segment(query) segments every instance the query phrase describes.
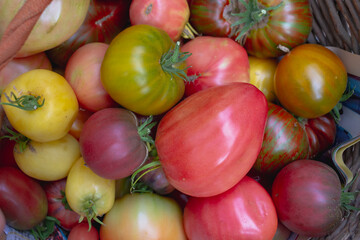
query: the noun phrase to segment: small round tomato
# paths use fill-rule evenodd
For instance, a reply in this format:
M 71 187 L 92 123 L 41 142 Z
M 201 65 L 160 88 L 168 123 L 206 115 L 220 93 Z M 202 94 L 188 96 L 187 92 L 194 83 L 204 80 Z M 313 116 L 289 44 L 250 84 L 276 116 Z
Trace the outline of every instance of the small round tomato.
M 101 240 L 125 239 L 130 240 L 141 240 L 145 239 L 150 240 L 185 240 L 186 238 L 183 226 L 183 215 L 180 207 L 173 199 L 158 195 L 154 193 L 136 193 L 126 195 L 123 197 L 116 200 L 113 207 L 105 216 L 103 220 L 103 224 L 100 228 L 100 236 Z
M 30 140 L 24 150 L 21 150 L 18 143 L 14 146 L 14 157 L 17 164 L 22 171 L 29 176 L 39 180 L 48 181 L 54 181 L 59 180 L 67 176 L 73 164 L 80 156 L 80 144 L 72 135 L 68 134 L 62 138 L 57 140 L 46 142 L 38 142 Z
M 93 227 L 89 230 L 89 224 L 85 222 L 83 222 L 78 224 L 73 228 L 72 228 L 68 235 L 67 240 L 98 240 L 99 238 L 99 234 L 97 229 Z
M 67 134 L 76 118 L 79 108 L 77 99 L 73 90 L 64 77 L 52 71 L 43 69 L 36 69 L 27 72 L 14 79 L 4 90 L 1 96 L 1 101 L 6 115 L 12 127 L 25 136 L 35 141 L 42 142 L 57 140 L 63 137 Z
M 347 72 L 345 67 L 340 58 L 331 51 L 325 47 L 317 44 L 304 44 L 296 47 L 283 57 L 278 64 L 275 74 L 275 78 L 274 83 L 276 95 L 281 104 L 288 110 L 299 117 L 310 118 L 315 118 L 326 114 L 330 112 L 340 100 L 347 86 Z

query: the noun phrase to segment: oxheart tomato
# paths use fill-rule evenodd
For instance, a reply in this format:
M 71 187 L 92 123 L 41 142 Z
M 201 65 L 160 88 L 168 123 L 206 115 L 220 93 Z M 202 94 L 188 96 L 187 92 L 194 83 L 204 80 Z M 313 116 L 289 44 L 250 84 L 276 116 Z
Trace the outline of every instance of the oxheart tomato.
M 180 49 L 184 52 L 189 52 L 193 54 L 186 59 L 186 63 L 189 68 L 187 72 L 188 76 L 195 79 L 185 83 L 185 95 L 188 96 L 198 91 L 214 86 L 226 84 L 232 82 L 249 82 L 249 67 L 248 56 L 244 48 L 238 44 L 233 40 L 229 38 L 224 38 L 205 36 L 200 36 L 185 43 Z
M 48 215 L 56 218 L 60 223 L 61 227 L 68 231 L 77 225 L 80 217 L 80 215 L 73 211 L 71 209 L 67 202 L 65 194 L 65 190 L 67 178 L 63 178 L 63 179 L 56 181 L 45 182 L 43 186 L 47 197 L 48 203 Z
M 311 30 L 312 24 L 312 15 L 310 9 L 310 5 L 308 0 L 251 0 L 247 2 L 236 0 L 232 1 L 226 0 L 217 1 L 209 0 L 192 0 L 190 6 L 191 15 L 190 22 L 197 31 L 205 35 L 234 38 L 242 44 L 250 55 L 263 58 L 276 57 L 286 54 L 283 47 L 290 49 L 305 42 Z
M 321 237 L 331 232 L 339 225 L 342 218 L 341 201 L 341 182 L 336 172 L 329 166 L 322 162 L 304 159 L 293 162 L 284 167 L 277 175 L 272 186 L 272 198 L 277 210 L 279 220 L 290 230 L 301 235 L 315 237 Z
M 21 170 L 11 167 L 2 167 L 0 170 L 0 208 L 3 212 L 6 218 L 6 222 L 9 226 L 19 230 L 29 230 L 42 222 L 46 217 L 48 209 L 48 204 L 45 192 L 41 185 L 38 182 L 24 174 Z
M 263 143 L 259 154 L 253 168 L 258 171 L 270 175 L 274 175 L 287 164 L 295 160 L 307 158 L 309 151 L 309 144 L 306 132 L 297 119 L 282 107 L 278 105 L 269 102 L 269 108 Z
M 275 74 L 274 83 L 276 95 L 282 106 L 297 116 L 305 118 L 315 118 L 327 114 L 334 108 L 341 98 L 347 86 L 347 72 L 345 67 L 340 58 L 331 51 L 325 47 L 317 44 L 303 44 L 293 49 L 279 61 Z
M 201 198 L 191 197 L 185 207 L 184 212 L 184 224 L 186 233 L 189 240 L 207 240 L 232 239 L 270 240 L 275 235 L 278 221 L 275 207 L 269 194 L 258 182 L 249 177 L 245 176 L 242 180 L 229 190 L 216 196 Z
M 254 86 L 248 83 L 231 83 L 226 85 L 213 87 L 198 92 L 186 98 L 173 108 L 161 119 L 157 129 L 155 143 L 161 164 L 170 184 L 180 191 L 191 196 L 204 197 L 219 194 L 229 189 L 242 179 L 252 167 L 261 148 L 267 115 L 267 101 L 263 93 Z
M 173 199 L 152 193 L 136 193 L 132 194 L 128 194 L 116 200 L 113 207 L 105 216 L 103 220 L 103 224 L 100 228 L 100 239 L 103 240 L 123 239 L 132 240 L 141 240 L 145 239 L 150 240 L 185 240 L 186 238 L 183 225 L 183 215 L 180 207 Z
M 148 155 L 148 151 L 145 142 L 142 140 L 138 131 L 137 118 L 132 112 L 122 108 L 107 108 L 98 111 L 91 115 L 85 123 L 80 136 L 80 147 L 82 155 L 88 167 L 100 176 L 110 179 L 118 179 L 130 176 L 146 159 Z
M 72 228 L 68 235 L 67 240 L 99 240 L 99 234 L 97 229 L 93 227 L 89 230 L 89 226 L 88 223 L 84 222 L 78 224 L 73 228 Z
M 184 69 L 186 64 L 176 56 L 182 56 L 177 50 L 174 43 L 166 32 L 153 26 L 147 25 L 133 25 L 120 32 L 112 41 L 105 55 L 101 69 L 101 78 L 104 88 L 115 101 L 125 108 L 136 113 L 147 116 L 150 115 L 158 115 L 165 112 L 175 105 L 183 96 L 184 92 L 184 80 L 179 75 L 178 71 Z M 183 78 L 186 75 L 184 71 Z

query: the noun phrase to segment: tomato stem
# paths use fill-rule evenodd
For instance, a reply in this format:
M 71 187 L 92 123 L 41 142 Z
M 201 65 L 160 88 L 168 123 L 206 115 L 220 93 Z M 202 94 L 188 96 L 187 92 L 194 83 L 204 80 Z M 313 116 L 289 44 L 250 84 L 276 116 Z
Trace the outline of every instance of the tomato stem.
M 192 25 L 188 22 L 187 22 L 181 35 L 182 38 L 187 39 L 193 39 L 200 34 L 192 27 Z
M 84 215 L 81 215 L 80 219 L 79 217 L 79 223 L 83 221 L 85 215 L 87 219 L 89 227 L 88 231 L 90 231 L 92 226 L 92 225 L 91 221 L 94 220 L 100 224 L 103 225 L 103 222 L 97 218 L 97 210 L 95 204 L 96 204 L 96 200 L 94 200 L 95 197 L 91 198 L 88 198 L 84 201 L 83 210 Z
M 147 143 L 154 144 L 154 141 L 150 135 L 151 131 L 151 129 L 158 123 L 156 122 L 152 122 L 154 117 L 150 116 L 138 127 L 138 133 L 142 141 L 146 142 Z
M 21 97 L 17 97 L 12 91 L 10 98 L 5 92 L 5 96 L 9 103 L 3 102 L 1 102 L 1 104 L 16 107 L 23 110 L 29 111 L 33 111 L 43 106 L 45 101 L 45 98 L 40 104 L 39 101 L 41 97 L 39 96 L 36 97 L 31 95 L 22 95 Z M 11 101 L 11 97 L 15 99 Z
M 18 145 L 18 146 L 20 153 L 23 153 L 25 150 L 30 140 L 30 139 L 20 133 L 16 132 L 12 130 L 7 127 L 5 127 L 5 130 L 11 135 L 5 135 L 1 137 L 0 136 L 0 140 L 6 138 L 11 139 L 9 140 L 15 141 Z
M 135 171 L 131 176 L 131 182 L 130 193 L 139 192 L 148 192 L 150 191 L 146 189 L 138 190 L 136 185 L 141 178 L 148 173 L 161 167 L 161 164 L 159 160 L 156 160 L 146 164 Z M 137 178 L 137 175 L 141 172 L 144 172 L 139 176 Z

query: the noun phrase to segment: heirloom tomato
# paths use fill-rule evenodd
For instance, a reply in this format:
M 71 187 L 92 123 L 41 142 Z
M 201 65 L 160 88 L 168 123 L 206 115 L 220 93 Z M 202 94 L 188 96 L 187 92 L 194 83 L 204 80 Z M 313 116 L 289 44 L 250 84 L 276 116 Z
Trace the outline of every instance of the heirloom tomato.
M 326 164 L 318 161 L 305 159 L 293 162 L 284 167 L 277 175 L 273 183 L 272 190 L 272 198 L 277 210 L 279 220 L 290 230 L 301 235 L 309 237 L 322 237 L 336 229 L 342 220 L 343 213 L 341 208 L 342 196 L 341 183 L 336 171 Z
M 72 125 L 69 131 L 69 133 L 77 139 L 79 140 L 81 132 L 83 128 L 84 124 L 87 120 L 93 113 L 93 112 L 87 110 L 82 108 L 79 108 L 79 110 L 77 116 Z
M 81 222 L 83 223 L 78 223 L 75 227 L 71 229 L 67 238 L 67 240 L 99 240 L 99 234 L 97 229 L 93 227 L 89 230 L 89 224 L 85 222 Z
M 192 196 L 205 197 L 219 194 L 231 188 L 245 176 L 255 162 L 256 158 L 260 151 L 263 139 L 268 108 L 266 99 L 263 93 L 254 86 L 248 83 L 237 82 L 209 88 L 198 92 L 186 98 L 169 111 L 165 115 L 160 121 L 157 129 L 155 143 L 159 158 L 169 183 L 182 192 Z
M 246 2 L 239 0 L 230 1 L 230 0 L 215 1 L 211 0 L 192 0 L 190 6 L 191 15 L 190 22 L 195 29 L 200 33 L 213 36 L 230 37 L 240 42 L 245 48 L 250 55 L 263 58 L 273 57 L 277 57 L 285 54 L 287 50 L 305 42 L 311 30 L 313 18 L 310 9 L 309 0 L 251 0 Z
M 116 36 L 110 44 L 103 61 L 101 69 L 101 78 L 104 88 L 117 103 L 133 112 L 146 116 L 151 115 L 157 115 L 167 111 L 181 99 L 184 93 L 184 81 L 181 77 L 186 78 L 186 65 L 184 61 L 185 54 L 179 53 L 179 45 L 174 43 L 166 32 L 153 26 L 147 25 L 135 25 L 125 29 Z
M 189 240 L 208 240 L 231 239 L 235 239 L 268 240 L 272 239 L 276 232 L 278 220 L 275 207 L 269 194 L 258 182 L 246 176 L 233 187 L 227 191 L 216 196 L 200 198 L 190 197 L 188 202 L 185 207 L 184 212 L 184 223 L 185 231 Z
M 51 2 L 41 14 L 39 18 L 23 46 L 18 53 L 16 57 L 24 57 L 39 53 L 57 46 L 72 36 L 79 28 L 86 17 L 89 7 L 90 0 L 79 0 L 75 1 L 71 0 L 57 0 Z M 2 0 L 0 3 L 0 38 L 2 37 L 8 25 L 15 16 L 19 10 L 27 0 Z M 36 7 L 35 5 L 31 11 L 37 11 Z
M 113 206 L 115 199 L 115 180 L 105 179 L 94 173 L 90 168 L 86 166 L 84 159 L 80 157 L 71 168 L 67 178 L 65 189 L 65 194 L 70 208 L 81 216 L 80 221 L 84 218 L 87 218 L 89 225 L 93 219 L 99 221 L 98 216 L 101 216 L 109 211 Z
M 31 178 L 18 169 L 11 167 L 2 167 L 0 170 L 0 208 L 3 212 L 6 218 L 6 222 L 9 226 L 19 230 L 29 230 L 42 222 L 46 217 L 48 209 L 48 204 L 45 192 L 41 185 L 35 180 Z
M 28 142 L 26 148 L 23 150 L 20 149 L 19 143 L 16 144 L 14 148 L 14 157 L 17 164 L 22 171 L 29 176 L 36 179 L 46 181 L 54 181 L 59 180 L 67 176 L 73 164 L 80 156 L 80 149 L 79 142 L 72 135 L 68 134 L 57 140 L 45 142 L 38 142 L 31 140 Z
M 124 239 L 129 240 L 185 240 L 186 238 L 183 226 L 183 217 L 181 209 L 177 203 L 172 199 L 152 193 L 135 193 L 133 194 L 128 194 L 123 197 L 116 200 L 112 208 L 105 216 L 103 220 L 104 224 L 100 226 L 100 239 L 103 240 Z
M 68 132 L 77 115 L 79 107 L 75 93 L 64 77 L 52 71 L 44 69 L 37 69 L 26 72 L 9 83 L 1 95 L 1 101 L 6 115 L 12 127 L 25 136 L 35 141 L 42 142 L 57 140 L 65 136 Z
M 275 73 L 274 84 L 276 95 L 282 106 L 297 116 L 305 118 L 315 118 L 327 114 L 334 108 L 341 98 L 347 86 L 347 71 L 340 58 L 331 51 L 325 47 L 317 44 L 303 44 L 293 49 L 280 60 Z
M 309 144 L 306 132 L 297 119 L 282 107 L 269 102 L 269 108 L 263 143 L 259 154 L 253 167 L 259 172 L 271 175 L 274 175 L 283 167 L 290 162 L 308 157 L 309 149 Z
M 249 82 L 249 67 L 248 56 L 244 48 L 238 44 L 233 40 L 229 38 L 223 38 L 207 36 L 200 36 L 185 43 L 180 49 L 184 52 L 190 52 L 193 54 L 187 58 L 186 61 L 187 66 L 191 66 L 187 73 L 190 78 L 195 78 L 191 81 L 185 83 L 185 95 L 188 96 L 198 91 L 214 86 L 226 84 L 232 82 Z
M 64 178 L 60 180 L 45 182 L 43 187 L 45 191 L 47 197 L 48 203 L 48 216 L 52 216 L 59 220 L 61 227 L 68 231 L 77 225 L 80 217 L 80 215 L 73 211 L 71 209 L 67 202 L 65 194 L 65 190 L 67 178 Z

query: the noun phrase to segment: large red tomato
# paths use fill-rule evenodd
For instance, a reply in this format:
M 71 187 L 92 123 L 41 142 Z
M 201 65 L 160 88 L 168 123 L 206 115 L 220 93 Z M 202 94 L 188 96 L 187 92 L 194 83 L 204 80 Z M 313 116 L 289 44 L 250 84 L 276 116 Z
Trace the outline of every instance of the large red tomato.
M 184 210 L 184 221 L 185 231 L 189 240 L 205 240 L 236 239 L 267 240 L 272 239 L 276 232 L 278 220 L 275 207 L 269 194 L 260 184 L 251 178 L 246 176 L 237 184 L 234 187 L 223 193 L 215 196 L 202 198 L 190 198 Z
M 289 164 L 280 171 L 273 182 L 272 191 L 272 198 L 276 207 L 279 219 L 289 230 L 304 236 L 319 237 L 323 236 L 333 231 L 340 223 L 342 219 L 341 200 L 341 182 L 336 172 L 329 166 L 321 162 L 313 160 L 299 160 Z
M 267 100 L 262 92 L 249 83 L 233 83 L 209 88 L 189 96 L 165 114 L 158 125 L 155 142 L 159 158 L 169 182 L 178 190 L 188 195 L 202 197 L 211 196 L 222 193 L 230 188 L 243 178 L 253 165 L 260 150 L 263 138 L 267 113 Z
M 219 1 L 207 0 L 192 0 L 190 7 L 191 14 L 190 18 L 190 22 L 197 31 L 205 35 L 218 36 L 225 36 L 233 38 L 242 43 L 249 54 L 259 57 L 277 57 L 285 54 L 286 52 L 283 47 L 290 49 L 305 42 L 311 30 L 312 24 L 312 16 L 308 0 L 250 0 L 247 5 L 244 1 L 237 1 L 223 0 Z
M 187 74 L 190 78 L 194 78 L 194 81 L 186 82 L 185 87 L 185 95 L 188 96 L 198 91 L 214 86 L 226 84 L 232 82 L 249 82 L 249 65 L 248 56 L 244 48 L 238 44 L 233 40 L 229 38 L 225 38 L 206 36 L 199 36 L 194 39 L 189 41 L 182 46 L 181 50 L 184 52 L 190 52 L 191 56 L 186 59 L 186 63 L 189 67 Z
M 305 118 L 315 118 L 327 114 L 334 108 L 341 98 L 347 86 L 347 72 L 345 67 L 340 58 L 336 56 L 333 52 L 323 46 L 315 44 L 304 44 L 295 48 L 281 59 L 276 70 L 274 80 L 275 92 L 277 97 L 281 104 L 285 108 L 297 116 Z

